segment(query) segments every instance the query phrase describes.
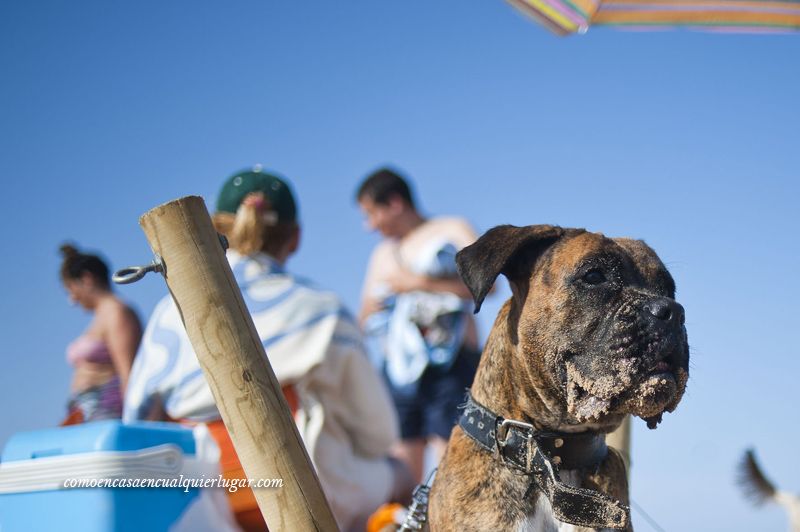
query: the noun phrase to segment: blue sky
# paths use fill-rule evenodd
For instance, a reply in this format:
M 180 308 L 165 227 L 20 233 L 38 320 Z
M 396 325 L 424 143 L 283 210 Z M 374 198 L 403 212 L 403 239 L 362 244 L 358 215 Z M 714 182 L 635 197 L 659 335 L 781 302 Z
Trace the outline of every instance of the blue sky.
M 299 195 L 304 245 L 289 267 L 337 291 L 355 309 L 368 254 L 378 238 L 366 232 L 351 196 L 361 177 L 380 164 L 391 163 L 411 176 L 425 213 L 465 215 L 481 232 L 497 224 L 551 223 L 646 239 L 670 267 L 687 313 L 692 372 L 686 398 L 655 432 L 635 423 L 632 496 L 665 530 L 780 530 L 786 519 L 777 508 L 752 509 L 733 484 L 735 465 L 746 446 L 754 445 L 769 475 L 783 487 L 800 492 L 797 399 L 800 359 L 797 342 L 800 258 L 797 172 L 800 167 L 797 95 L 800 91 L 800 36 L 715 35 L 689 32 L 628 33 L 598 28 L 583 36 L 556 38 L 500 1 L 235 2 L 136 2 L 3 2 L 0 6 L 0 204 L 8 217 L 0 275 L 5 294 L 0 303 L 2 331 L 0 385 L 0 446 L 13 432 L 53 426 L 63 414 L 70 375 L 63 349 L 88 324 L 88 315 L 69 306 L 58 278 L 58 245 L 67 238 L 104 254 L 116 268 L 152 259 L 137 218 L 154 206 L 183 195 L 199 194 L 213 204 L 219 185 L 229 174 L 258 162 L 289 177 Z M 146 317 L 166 290 L 154 276 L 117 291 Z M 484 336 L 508 291 L 504 285 L 479 314 Z M 637 530 L 652 529 L 634 510 Z

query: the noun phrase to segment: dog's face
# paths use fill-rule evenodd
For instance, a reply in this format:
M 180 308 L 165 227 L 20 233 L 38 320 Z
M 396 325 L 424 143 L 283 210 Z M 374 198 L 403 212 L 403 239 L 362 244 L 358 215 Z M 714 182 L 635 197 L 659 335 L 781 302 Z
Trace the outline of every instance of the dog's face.
M 664 412 L 674 410 L 683 394 L 688 377 L 688 351 L 683 309 L 674 299 L 674 281 L 655 253 L 644 242 L 627 239 L 609 239 L 600 234 L 548 226 L 511 227 L 501 226 L 490 231 L 458 256 L 461 275 L 474 295 L 478 306 L 499 272 L 509 277 L 513 294 L 508 323 L 515 369 L 526 372 L 526 379 L 548 411 L 550 421 L 562 426 L 590 425 L 600 429 L 611 429 L 628 413 L 643 417 L 653 429 Z

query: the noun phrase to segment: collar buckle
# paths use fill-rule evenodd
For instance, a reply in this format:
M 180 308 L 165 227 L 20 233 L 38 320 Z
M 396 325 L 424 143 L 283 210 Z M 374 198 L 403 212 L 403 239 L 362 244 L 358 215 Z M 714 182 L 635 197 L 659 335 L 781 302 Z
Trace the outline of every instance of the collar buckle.
M 507 466 L 513 465 L 515 467 L 520 467 L 512 462 L 510 464 L 503 451 L 507 444 L 508 433 L 511 428 L 519 429 L 519 431 L 525 439 L 527 444 L 528 452 L 530 452 L 530 444 L 533 440 L 533 433 L 535 430 L 534 425 L 517 420 L 507 419 L 502 419 L 495 429 L 495 458 Z M 529 467 L 525 467 L 525 472 L 529 473 Z M 527 464 L 530 464 L 529 455 L 528 457 Z
M 475 401 L 469 393 L 459 424 L 464 433 L 484 451 L 493 455 L 495 459 L 510 469 L 512 473 L 530 477 L 528 493 L 535 489 L 545 496 L 552 506 L 554 516 L 560 521 L 582 527 L 596 528 L 626 529 L 630 523 L 629 507 L 596 489 L 582 488 L 565 485 L 560 479 L 558 473 L 561 457 L 567 446 L 564 442 L 558 442 L 562 435 L 566 440 L 568 435 L 537 432 L 532 424 L 510 419 L 505 419 Z M 572 438 L 579 443 L 572 452 L 588 453 L 592 448 L 593 459 L 580 467 L 600 464 L 607 452 L 602 435 L 588 434 L 581 437 L 593 440 L 581 444 L 578 437 Z M 551 459 L 548 452 L 550 448 L 557 451 L 559 460 Z M 602 446 L 588 445 L 598 438 Z
M 525 436 L 530 439 L 534 430 L 534 426 L 531 424 L 516 420 L 508 419 L 503 419 L 496 429 L 496 440 L 499 448 L 505 446 L 509 428 L 513 427 L 522 429 L 526 432 Z

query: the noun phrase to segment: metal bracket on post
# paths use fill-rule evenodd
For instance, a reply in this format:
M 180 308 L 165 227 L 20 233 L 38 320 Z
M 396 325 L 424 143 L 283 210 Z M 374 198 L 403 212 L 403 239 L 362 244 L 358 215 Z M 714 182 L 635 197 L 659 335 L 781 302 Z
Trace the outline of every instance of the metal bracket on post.
M 154 259 L 151 264 L 144 266 L 133 266 L 121 269 L 115 272 L 111 279 L 118 284 L 129 284 L 141 280 L 148 272 L 158 272 L 166 276 L 166 269 L 163 261 L 159 254 L 155 254 Z
M 117 284 L 130 284 L 139 281 L 149 272 L 157 272 L 166 275 L 166 266 L 163 260 L 159 254 L 155 252 L 154 259 L 149 265 L 143 266 L 133 266 L 121 269 L 115 272 L 112 277 L 113 282 Z M 228 239 L 222 234 L 217 234 L 223 250 L 227 250 L 229 247 Z

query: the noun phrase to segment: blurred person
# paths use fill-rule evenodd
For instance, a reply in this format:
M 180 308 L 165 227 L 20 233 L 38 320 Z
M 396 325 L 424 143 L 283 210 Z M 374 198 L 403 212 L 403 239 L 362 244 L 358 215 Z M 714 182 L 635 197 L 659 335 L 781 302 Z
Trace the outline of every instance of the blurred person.
M 369 175 L 357 188 L 356 199 L 369 229 L 380 233 L 383 239 L 372 252 L 364 280 L 359 318 L 366 335 L 370 356 L 386 378 L 400 418 L 401 440 L 392 453 L 409 466 L 417 482 L 422 479 L 425 446 L 431 446 L 436 463 L 441 458 L 458 415 L 458 407 L 473 379 L 480 354 L 475 323 L 472 316 L 471 294 L 458 275 L 455 264 L 455 253 L 478 238 L 469 223 L 458 217 L 424 217 L 418 209 L 407 181 L 391 168 L 381 168 Z
M 112 292 L 108 268 L 105 262 L 96 255 L 83 253 L 71 244 L 63 244 L 60 249 L 63 259 L 60 271 L 61 278 L 71 302 L 92 313 L 93 317 L 86 331 L 69 344 L 66 352 L 68 361 L 74 368 L 67 418 L 61 423 L 66 425 L 98 420 L 121 418 L 123 398 L 133 362 L 141 337 L 141 324 L 135 312 Z
M 332 510 L 342 530 L 363 530 L 368 515 L 387 500 L 407 497 L 413 484 L 398 462 L 389 460 L 389 450 L 398 437 L 397 419 L 388 392 L 364 353 L 361 331 L 335 294 L 321 289 L 287 271 L 286 262 L 300 247 L 300 228 L 295 200 L 286 180 L 256 168 L 233 175 L 222 185 L 213 219 L 216 229 L 229 239 L 228 259 L 275 374 L 281 385 Z M 131 379 L 131 390 L 126 398 L 124 419 L 167 419 L 206 424 L 220 446 L 222 474 L 230 478 L 244 475 L 172 298 L 167 296 L 158 304 L 148 324 Z M 230 502 L 240 526 L 249 530 L 263 530 L 265 525 L 250 489 L 231 495 Z

